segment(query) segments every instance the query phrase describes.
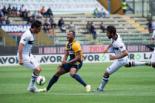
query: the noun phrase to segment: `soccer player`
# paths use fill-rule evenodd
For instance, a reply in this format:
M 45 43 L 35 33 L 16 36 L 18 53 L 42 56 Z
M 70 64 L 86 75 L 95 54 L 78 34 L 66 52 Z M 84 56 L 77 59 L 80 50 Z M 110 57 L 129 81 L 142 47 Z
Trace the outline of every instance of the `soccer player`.
M 154 50 L 152 54 L 151 61 L 149 64 L 151 66 L 155 68 L 155 48 L 154 46 Z M 152 43 L 155 43 L 155 31 L 154 29 L 153 34 L 151 40 Z
M 110 25 L 110 26 L 107 27 L 107 36 L 110 40 L 111 38 L 112 43 L 103 51 L 104 53 L 113 51 L 116 54 L 114 55 L 110 55 L 110 60 L 115 60 L 106 70 L 104 74 L 101 82 L 98 88 L 97 87 L 97 91 L 103 91 L 106 84 L 108 83 L 110 75 L 117 71 L 118 70 L 123 66 L 132 67 L 130 66 L 135 66 L 146 65 L 146 63 L 144 62 L 130 61 L 128 58 L 128 52 L 125 46 L 125 45 L 122 40 L 120 36 L 117 34 L 116 29 L 115 27 Z
M 49 91 L 50 89 L 53 85 L 54 84 L 58 81 L 59 77 L 64 74 L 69 72 L 70 76 L 80 83 L 81 85 L 85 87 L 85 88 L 88 93 L 91 89 L 91 86 L 85 83 L 85 82 L 77 73 L 80 69 L 82 67 L 83 61 L 83 53 L 80 45 L 75 39 L 75 32 L 73 31 L 69 31 L 67 34 L 67 38 L 68 42 L 66 44 L 65 52 L 62 63 L 58 66 L 58 70 L 57 71 L 54 75 L 50 80 L 48 85 L 46 89 L 45 87 L 42 91 Z M 68 58 L 69 56 L 69 60 L 67 60 Z
M 36 35 L 40 32 L 42 24 L 41 22 L 36 20 L 37 21 L 34 21 L 31 25 L 30 29 L 29 29 L 22 34 L 24 35 L 22 35 L 19 43 L 17 56 L 18 58 L 19 64 L 24 66 L 32 70 L 33 71 L 31 79 L 28 87 L 28 91 L 33 92 L 38 92 L 38 90 L 36 86 L 35 85 L 36 79 L 41 71 L 41 68 L 38 63 L 35 59 L 35 58 L 32 54 L 31 52 L 32 46 L 34 42 L 35 36 Z

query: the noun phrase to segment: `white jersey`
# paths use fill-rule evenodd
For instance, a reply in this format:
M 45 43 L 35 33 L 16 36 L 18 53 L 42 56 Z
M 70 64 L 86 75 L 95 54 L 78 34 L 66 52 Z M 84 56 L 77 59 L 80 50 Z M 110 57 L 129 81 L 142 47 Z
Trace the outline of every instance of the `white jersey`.
M 128 56 L 127 56 L 125 57 L 124 57 L 114 61 L 106 70 L 109 74 L 111 74 L 115 72 L 123 66 L 127 64 L 128 62 Z M 120 36 L 118 34 L 118 36 L 117 40 L 112 40 L 112 45 L 111 49 L 113 49 L 113 51 L 115 54 L 116 55 L 121 55 L 122 51 L 126 50 L 125 44 L 123 42 Z
M 20 42 L 20 43 L 24 44 L 23 53 L 24 54 L 30 54 L 31 52 L 32 46 L 34 42 L 34 37 L 30 30 L 27 30 L 22 36 Z
M 155 46 L 154 48 L 154 52 L 152 53 L 151 62 L 155 62 Z M 155 42 L 155 29 L 153 32 L 152 39 L 154 39 Z
M 24 44 L 24 47 L 22 51 L 23 63 L 24 66 L 31 69 L 36 69 L 39 65 L 38 61 L 36 61 L 34 56 L 31 54 L 31 50 L 34 42 L 34 37 L 30 30 L 27 30 L 22 36 L 20 42 L 20 43 Z M 19 58 L 19 53 L 17 53 L 17 57 Z
M 118 34 L 117 40 L 112 40 L 112 48 L 116 56 L 117 55 L 121 55 L 122 51 L 126 50 L 125 44 L 123 42 L 120 36 Z

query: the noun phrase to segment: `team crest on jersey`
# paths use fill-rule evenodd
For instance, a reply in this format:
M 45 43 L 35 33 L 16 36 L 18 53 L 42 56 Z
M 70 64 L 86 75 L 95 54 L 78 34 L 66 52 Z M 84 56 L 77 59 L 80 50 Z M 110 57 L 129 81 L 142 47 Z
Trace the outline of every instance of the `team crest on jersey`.
M 68 44 L 67 48 L 70 49 L 71 49 L 72 44 Z

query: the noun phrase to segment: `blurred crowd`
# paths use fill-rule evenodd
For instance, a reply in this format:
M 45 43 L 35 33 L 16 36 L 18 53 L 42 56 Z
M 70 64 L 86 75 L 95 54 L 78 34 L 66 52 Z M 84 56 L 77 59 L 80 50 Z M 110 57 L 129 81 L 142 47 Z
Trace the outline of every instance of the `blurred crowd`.
M 73 22 L 68 23 L 66 24 L 63 17 L 59 17 L 61 18 L 57 21 L 57 23 L 55 22 L 53 13 L 51 9 L 52 8 L 47 8 L 43 6 L 37 11 L 29 11 L 27 7 L 24 5 L 18 5 L 18 7 L 11 5 L 5 6 L 5 5 L 1 8 L 0 9 L 0 23 L 1 25 L 10 24 L 10 20 L 9 17 L 21 17 L 24 21 L 28 22 L 25 24 L 30 24 L 35 20 L 41 20 L 43 24 L 43 31 L 49 34 L 55 34 L 54 30 L 57 26 L 61 33 L 66 32 L 66 30 L 71 30 L 76 31 L 77 27 Z M 95 40 L 97 37 L 96 27 L 93 23 L 88 21 L 86 25 L 86 33 L 88 34 L 92 34 L 92 38 Z M 105 17 L 106 15 L 106 14 L 102 8 L 101 11 L 98 11 L 98 9 L 95 9 L 93 15 L 96 17 Z M 103 21 L 100 25 L 99 30 L 100 28 L 102 32 L 105 32 L 105 27 L 103 23 Z
M 30 23 L 35 19 L 36 19 L 44 17 L 49 17 L 49 18 L 53 16 L 53 14 L 51 8 L 49 8 L 46 10 L 44 6 L 39 10 L 37 11 L 30 12 L 27 7 L 23 5 L 19 6 L 15 6 L 9 5 L 6 7 L 5 5 L 1 8 L 0 9 L 0 24 L 8 24 L 10 23 L 8 17 L 15 17 L 13 16 L 18 17 L 22 17 L 24 21 L 25 20 L 26 20 L 28 25 Z

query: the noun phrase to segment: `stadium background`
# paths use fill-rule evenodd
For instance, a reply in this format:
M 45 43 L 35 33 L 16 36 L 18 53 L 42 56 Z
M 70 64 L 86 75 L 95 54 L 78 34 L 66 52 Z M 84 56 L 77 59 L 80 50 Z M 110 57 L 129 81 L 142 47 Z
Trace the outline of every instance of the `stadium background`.
M 125 14 L 123 13 L 121 0 L 0 0 L 0 7 L 2 10 L 3 6 L 9 7 L 8 6 L 20 8 L 23 3 L 25 8 L 31 12 L 30 14 L 32 14 L 39 10 L 44 6 L 46 10 L 50 7 L 53 13 L 53 19 L 56 24 L 61 17 L 63 17 L 65 24 L 65 29 L 72 23 L 74 24 L 76 33 L 76 38 L 82 45 L 84 51 L 85 57 L 85 62 L 84 69 L 80 72 L 84 78 L 93 85 L 93 90 L 97 86 L 103 71 L 109 65 L 109 54 L 102 54 L 103 49 L 111 42 L 106 38 L 106 33 L 100 29 L 100 23 L 103 22 L 104 26 L 111 25 L 116 25 L 117 31 L 122 37 L 125 43 L 130 54 L 129 58 L 140 61 L 147 61 L 150 59 L 153 45 L 150 41 L 152 34 L 149 30 L 148 26 L 149 20 L 153 20 L 152 21 L 153 26 L 155 23 L 153 22 L 155 13 L 154 0 L 125 0 L 129 6 Z M 155 92 L 154 85 L 154 70 L 150 67 L 137 67 L 131 70 L 127 69 L 123 69 L 118 73 L 112 77 L 112 82 L 107 87 L 107 92 L 104 94 L 89 93 L 84 93 L 81 87 L 76 85 L 71 79 L 67 80 L 69 76 L 61 77 L 63 78 L 57 86 L 54 91 L 47 94 L 40 94 L 34 95 L 26 93 L 25 87 L 26 81 L 29 76 L 30 72 L 22 69 L 24 67 L 18 66 L 18 62 L 16 56 L 17 48 L 20 37 L 25 30 L 30 27 L 30 24 L 22 17 L 17 13 L 11 12 L 11 13 L 1 17 L 0 32 L 0 98 L 2 102 L 7 103 L 15 103 L 20 100 L 22 103 L 27 102 L 54 102 L 67 102 L 71 100 L 75 102 L 91 103 L 103 102 L 114 103 L 126 103 L 133 102 L 138 103 L 142 102 L 146 103 L 155 101 L 154 97 Z M 42 30 L 38 36 L 33 49 L 33 53 L 34 53 L 41 64 L 47 64 L 42 66 L 46 69 L 41 74 L 46 76 L 47 80 L 51 77 L 49 76 L 54 73 L 56 66 L 55 64 L 59 64 L 63 55 L 64 51 L 64 47 L 66 40 L 65 33 L 60 30 L 58 26 L 56 26 L 47 31 Z M 96 29 L 97 38 L 93 39 L 91 32 L 87 32 L 86 25 L 88 21 L 93 23 Z M 94 13 L 95 8 L 101 9 L 104 8 L 105 15 L 102 17 L 98 17 L 92 13 Z M 50 18 L 42 16 L 43 17 L 36 18 L 44 22 Z M 5 24 L 4 20 L 9 20 L 9 24 Z M 120 79 L 120 81 L 116 80 Z M 71 98 L 67 97 L 71 96 Z M 61 98 L 62 100 L 58 99 Z
M 75 27 L 77 34 L 76 39 L 81 43 L 84 50 L 84 53 L 88 54 L 101 53 L 105 46 L 111 42 L 107 38 L 104 32 L 100 29 L 100 23 L 103 22 L 104 26 L 110 25 L 115 25 L 119 34 L 122 35 L 124 41 L 128 48 L 129 52 L 141 52 L 139 55 L 146 55 L 143 52 L 150 52 L 150 46 L 151 48 L 150 39 L 151 35 L 148 31 L 148 19 L 153 17 L 153 11 L 151 7 L 153 1 L 149 0 L 128 0 L 126 1 L 130 8 L 127 10 L 126 15 L 123 15 L 123 12 L 120 0 L 116 1 L 112 0 L 98 0 L 100 1 L 92 0 L 84 0 L 86 1 L 78 0 L 33 0 L 34 1 L 26 0 L 1 0 L 1 9 L 5 4 L 6 8 L 10 5 L 12 8 L 17 6 L 17 10 L 20 9 L 21 5 L 24 4 L 25 8 L 30 12 L 29 15 L 33 14 L 35 12 L 40 10 L 44 5 L 46 10 L 49 6 L 52 10 L 54 23 L 58 24 L 57 23 L 61 16 L 64 18 L 66 29 L 72 22 Z M 9 61 L 14 62 L 11 64 L 17 64 L 16 60 L 10 59 L 16 55 L 17 47 L 21 35 L 28 27 L 29 29 L 30 25 L 27 21 L 28 20 L 21 17 L 21 16 L 15 13 L 15 15 L 11 12 L 10 14 L 6 14 L 4 18 L 8 18 L 10 23 L 8 24 L 2 22 L 0 32 L 0 44 L 1 44 L 0 48 L 2 51 L 0 52 L 1 58 L 1 64 L 5 64 L 5 62 L 7 66 Z M 60 30 L 58 26 L 53 28 L 47 32 L 42 31 L 37 38 L 37 40 L 33 52 L 37 55 L 48 55 L 63 54 L 65 41 L 66 43 L 65 33 Z M 94 40 L 91 33 L 87 32 L 86 26 L 87 22 L 93 22 L 96 29 L 97 39 Z M 98 8 L 99 11 L 103 7 L 105 12 L 105 17 L 94 17 L 93 13 L 95 8 Z M 39 19 L 44 23 L 45 19 L 49 19 L 49 17 L 45 17 L 44 16 L 36 18 Z M 142 60 L 145 59 L 144 56 L 142 56 Z M 10 57 L 5 57 L 8 56 Z

